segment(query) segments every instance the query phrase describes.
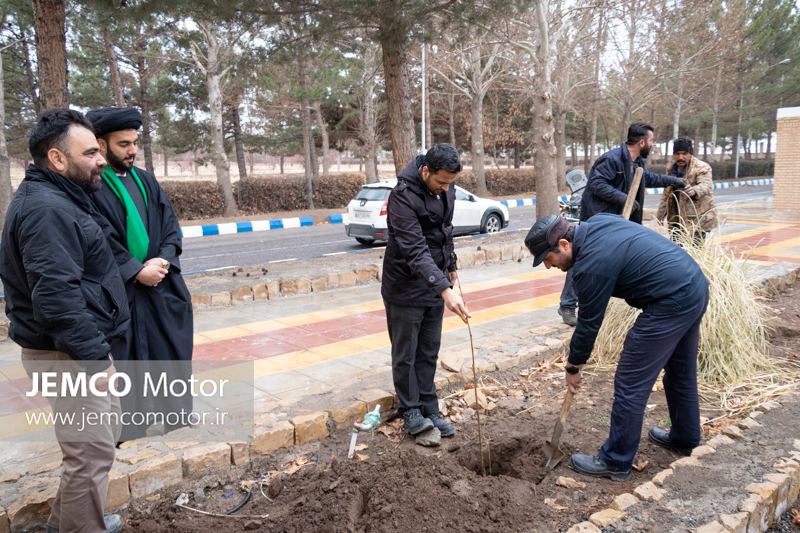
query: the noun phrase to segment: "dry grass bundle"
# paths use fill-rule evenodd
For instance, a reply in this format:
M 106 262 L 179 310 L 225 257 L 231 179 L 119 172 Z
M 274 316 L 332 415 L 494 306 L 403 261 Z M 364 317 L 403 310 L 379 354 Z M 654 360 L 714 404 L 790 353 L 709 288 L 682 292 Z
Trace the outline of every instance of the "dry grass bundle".
M 709 239 L 701 246 L 693 246 L 691 236 L 684 231 L 678 240 L 685 250 L 697 261 L 710 283 L 710 298 L 708 308 L 701 326 L 698 360 L 698 377 L 701 396 L 706 405 L 730 413 L 742 411 L 777 395 L 789 388 L 800 376 L 796 368 L 780 369 L 781 364 L 770 357 L 765 331 L 767 317 L 765 303 L 755 293 L 754 288 L 747 278 L 744 263 L 715 239 Z M 633 325 L 640 311 L 630 307 L 622 300 L 612 298 L 597 339 L 591 363 L 603 368 L 617 363 L 627 332 Z

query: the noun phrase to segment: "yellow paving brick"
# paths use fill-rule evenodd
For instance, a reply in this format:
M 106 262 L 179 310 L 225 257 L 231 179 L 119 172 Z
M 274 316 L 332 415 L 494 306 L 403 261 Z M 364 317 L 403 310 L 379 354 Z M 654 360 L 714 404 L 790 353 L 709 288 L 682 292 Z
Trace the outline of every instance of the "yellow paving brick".
M 286 326 L 296 326 L 313 323 L 321 321 L 320 318 L 309 313 L 305 313 L 303 314 L 293 315 L 276 319 L 274 320 Z
M 270 332 L 279 329 L 286 327 L 285 325 L 274 320 L 265 320 L 263 321 L 256 322 L 240 325 L 239 327 L 248 331 L 253 334 Z
M 320 354 L 329 359 L 341 357 L 358 353 L 365 351 L 362 346 L 351 341 L 340 342 L 308 349 L 309 352 Z M 388 342 L 388 333 L 385 338 Z
M 291 370 L 305 366 L 325 361 L 330 358 L 322 353 L 305 350 L 288 353 L 269 358 L 270 362 L 286 370 Z
M 363 337 L 352 339 L 348 341 L 360 347 L 368 349 L 376 349 L 390 345 L 388 332 L 384 332 Z
M 201 335 L 215 342 L 245 336 L 251 334 L 249 331 L 238 326 L 232 326 L 228 327 L 200 332 Z

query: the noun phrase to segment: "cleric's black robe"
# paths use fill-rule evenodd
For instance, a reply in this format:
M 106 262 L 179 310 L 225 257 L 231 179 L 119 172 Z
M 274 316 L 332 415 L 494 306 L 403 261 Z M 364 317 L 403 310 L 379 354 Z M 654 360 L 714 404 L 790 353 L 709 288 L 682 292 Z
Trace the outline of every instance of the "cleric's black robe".
M 149 287 L 133 281 L 143 266 L 127 249 L 126 212 L 122 203 L 105 183 L 100 190 L 91 195 L 92 200 L 108 224 L 101 224 L 111 247 L 125 285 L 131 314 L 131 326 L 124 337 L 112 342 L 111 349 L 118 370 L 126 369 L 133 380 L 133 388 L 130 394 L 121 398 L 122 412 L 179 412 L 183 409 L 188 414 L 192 409 L 192 396 L 188 394 L 181 398 L 142 398 L 140 381 L 146 368 L 154 373 L 153 380 L 157 379 L 162 371 L 168 371 L 171 380 L 177 378 L 186 380 L 190 377 L 193 345 L 193 319 L 190 293 L 180 273 L 181 233 L 177 216 L 165 193 L 151 173 L 136 167 L 136 171 L 146 192 L 148 205 L 146 226 L 149 238 L 149 245 L 145 261 L 158 256 L 170 262 L 169 272 L 157 286 Z M 123 427 L 122 440 L 129 440 L 143 436 L 147 425 Z M 167 430 L 183 424 L 166 424 Z

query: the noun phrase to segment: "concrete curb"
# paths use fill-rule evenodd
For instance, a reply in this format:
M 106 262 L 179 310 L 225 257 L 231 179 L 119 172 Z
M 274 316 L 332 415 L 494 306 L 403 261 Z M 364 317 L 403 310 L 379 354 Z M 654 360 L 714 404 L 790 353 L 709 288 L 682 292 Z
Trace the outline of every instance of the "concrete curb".
M 314 224 L 313 217 L 298 217 L 281 219 L 228 223 L 199 226 L 189 226 L 181 227 L 181 235 L 183 239 L 209 236 L 274 230 L 277 229 L 284 229 L 310 226 Z
M 800 493 L 800 439 L 795 439 L 793 450 L 787 450 L 786 456 L 773 463 L 773 472 L 763 475 L 763 482 L 751 484 L 742 489 L 750 495 L 741 501 L 736 514 L 718 514 L 718 520 L 712 521 L 692 531 L 699 533 L 752 533 L 766 531 L 797 500 Z M 683 458 L 672 463 L 671 468 L 661 471 L 652 480 L 637 487 L 632 494 L 623 494 L 617 497 L 608 509 L 590 515 L 589 520 L 571 527 L 567 533 L 601 533 L 601 528 L 615 524 L 627 516 L 626 510 L 642 501 L 658 501 L 668 492 L 656 486 L 663 484 L 665 478 L 672 474 L 675 468 L 703 468 L 700 457 L 716 452 L 720 447 L 734 442 L 731 438 L 720 435 L 694 450 L 692 456 Z M 778 402 L 768 401 L 761 405 L 738 425 L 739 429 L 748 430 L 759 425 L 754 419 L 761 414 L 782 407 Z
M 252 286 L 242 286 L 232 292 L 224 291 L 213 293 L 192 293 L 192 305 L 194 310 L 245 304 L 261 300 L 271 300 L 283 297 L 314 292 L 321 292 L 337 288 L 343 288 L 382 280 L 383 264 L 370 264 L 356 269 L 331 273 L 314 278 L 304 277 L 292 278 L 288 277 L 256 284 Z M 481 265 L 495 261 L 517 261 L 530 257 L 530 253 L 523 244 L 507 244 L 491 246 L 478 246 L 475 250 L 467 249 L 458 252 L 458 268 Z

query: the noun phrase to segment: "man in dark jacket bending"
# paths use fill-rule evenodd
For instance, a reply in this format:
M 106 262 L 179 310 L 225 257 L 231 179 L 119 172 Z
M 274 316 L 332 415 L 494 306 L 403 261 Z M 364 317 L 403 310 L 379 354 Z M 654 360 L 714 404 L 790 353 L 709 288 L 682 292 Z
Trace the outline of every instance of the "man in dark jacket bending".
M 452 436 L 455 431 L 452 425 L 445 422 L 439 412 L 434 378 L 441 338 L 444 306 L 466 321 L 470 316 L 462 299 L 452 290 L 457 277 L 452 223 L 455 201 L 455 190 L 451 185 L 462 168 L 458 152 L 454 146 L 444 143 L 432 147 L 425 156 L 417 156 L 398 176 L 398 182 L 389 197 L 387 211 L 389 240 L 385 251 L 381 292 L 384 301 L 392 350 L 393 379 L 399 402 L 398 413 L 404 417 L 406 432 L 415 435 L 437 426 L 443 436 Z
M 633 181 L 635 170 L 641 167 L 643 170 L 642 181 L 637 192 L 630 220 L 642 224 L 645 187 L 669 187 L 682 188 L 686 185 L 684 179 L 653 173 L 645 169 L 645 162 L 653 145 L 653 127 L 645 123 L 635 123 L 629 126 L 626 142 L 600 156 L 593 165 L 581 200 L 580 221 L 586 221 L 598 213 L 606 213 L 621 214 Z M 577 322 L 576 311 L 579 301 L 575 289 L 572 274 L 568 272 L 562 294 L 559 312 L 565 323 L 574 326 Z
M 10 320 L 9 337 L 22 347 L 22 363 L 36 390 L 42 390 L 42 372 L 52 372 L 57 385 L 55 394 L 45 393 L 55 418 L 55 432 L 63 455 L 61 479 L 47 522 L 46 533 L 118 533 L 125 525 L 120 515 L 104 516 L 109 471 L 115 459 L 115 447 L 120 429 L 120 406 L 118 397 L 108 393 L 108 379 L 115 371 L 110 351 L 110 341 L 124 334 L 131 322 L 124 285 L 102 227 L 106 224 L 87 196 L 101 187 L 100 175 L 105 164 L 90 123 L 80 112 L 66 109 L 53 109 L 44 112 L 31 132 L 29 144 L 33 161 L 8 208 L 2 238 L 0 273 L 5 290 L 6 312 Z M 74 383 L 82 379 L 95 381 L 97 394 L 89 387 L 70 389 L 62 385 L 68 377 Z M 124 389 L 117 380 L 116 390 Z M 92 419 L 99 423 L 81 424 Z
M 709 283 L 694 259 L 678 245 L 649 229 L 616 215 L 603 213 L 575 226 L 554 215 L 541 218 L 534 224 L 524 242 L 534 256 L 534 267 L 543 262 L 545 266 L 573 272 L 581 309 L 566 365 L 566 382 L 572 392 L 577 392 L 581 385 L 580 368 L 589 358 L 611 297 L 623 298 L 631 306 L 642 310 L 625 340 L 616 371 L 609 437 L 596 456 L 572 455 L 569 465 L 581 474 L 623 481 L 630 477 L 632 463 L 639 445 L 645 407 L 660 371 L 665 370 L 663 381 L 672 426 L 669 432 L 653 427 L 648 436 L 655 444 L 688 456 L 701 439 L 699 404 L 697 388 L 697 360 L 700 324 L 708 303 Z

